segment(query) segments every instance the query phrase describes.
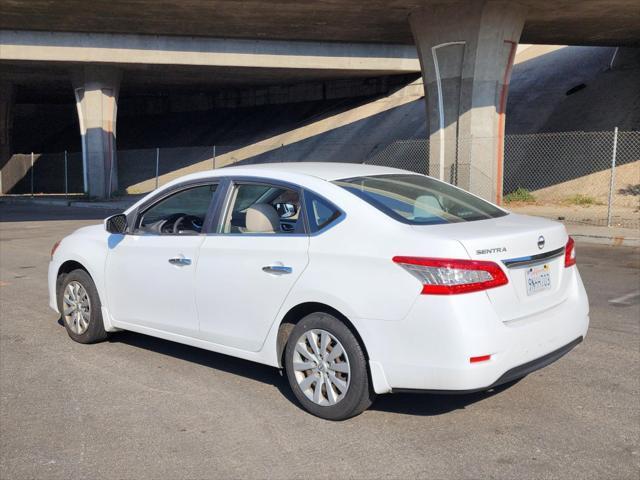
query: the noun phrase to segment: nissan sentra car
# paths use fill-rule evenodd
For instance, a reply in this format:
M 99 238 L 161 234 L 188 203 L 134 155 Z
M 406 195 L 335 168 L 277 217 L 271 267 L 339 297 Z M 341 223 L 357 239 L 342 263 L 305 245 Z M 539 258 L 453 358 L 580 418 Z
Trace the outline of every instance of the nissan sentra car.
M 584 339 L 588 328 L 588 300 L 576 265 L 575 246 L 561 223 L 512 213 L 453 186 L 423 175 L 391 168 L 353 164 L 300 162 L 234 167 L 184 176 L 147 195 L 123 213 L 107 218 L 103 224 L 79 229 L 54 246 L 48 275 L 50 306 L 60 314 L 70 338 L 80 343 L 103 341 L 112 331 L 129 330 L 285 369 L 292 390 L 303 407 L 318 417 L 335 420 L 350 418 L 366 409 L 378 394 L 406 391 L 463 393 L 484 390 L 516 380 L 560 358 Z

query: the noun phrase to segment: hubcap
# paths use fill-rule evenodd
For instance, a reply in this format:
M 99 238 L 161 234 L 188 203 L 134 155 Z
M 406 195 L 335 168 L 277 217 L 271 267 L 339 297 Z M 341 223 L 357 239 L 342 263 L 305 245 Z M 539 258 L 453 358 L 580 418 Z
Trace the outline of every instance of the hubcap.
M 307 398 L 318 405 L 325 406 L 335 405 L 344 398 L 348 390 L 350 381 L 350 366 L 348 357 L 345 350 L 337 338 L 327 331 L 319 329 L 314 329 L 305 333 L 297 340 L 293 357 L 293 368 L 298 385 Z
M 73 332 L 79 335 L 84 333 L 88 329 L 91 312 L 91 305 L 89 297 L 84 287 L 78 281 L 72 281 L 66 287 L 63 294 L 63 315 L 66 323 Z

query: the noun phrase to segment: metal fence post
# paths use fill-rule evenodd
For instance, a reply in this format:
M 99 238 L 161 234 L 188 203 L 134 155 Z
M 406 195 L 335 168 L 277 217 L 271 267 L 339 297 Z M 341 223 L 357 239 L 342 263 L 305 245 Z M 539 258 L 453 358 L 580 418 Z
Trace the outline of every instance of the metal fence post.
M 616 163 L 617 149 L 618 127 L 615 127 L 614 132 L 611 167 L 610 184 L 609 189 L 608 202 L 607 225 L 609 227 L 611 227 L 612 219 L 612 210 L 613 194 L 615 186 L 615 175 Z
M 34 154 L 35 153 L 31 152 L 31 166 L 30 185 L 31 195 L 33 198 L 34 194 Z
M 65 198 L 68 198 L 68 153 L 66 149 L 64 152 L 64 182 L 65 194 Z
M 156 155 L 155 174 L 155 188 L 157 189 L 159 186 L 159 149 L 157 146 L 156 151 Z
M 212 162 L 213 168 L 215 171 L 216 167 L 216 147 L 217 146 L 213 145 L 212 150 Z

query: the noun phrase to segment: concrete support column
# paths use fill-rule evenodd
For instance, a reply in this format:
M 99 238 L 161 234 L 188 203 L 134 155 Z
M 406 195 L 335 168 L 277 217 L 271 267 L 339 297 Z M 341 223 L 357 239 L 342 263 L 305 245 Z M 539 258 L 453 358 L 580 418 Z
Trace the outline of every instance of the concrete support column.
M 12 135 L 13 117 L 14 89 L 13 84 L 9 82 L 0 82 L 0 193 L 6 193 L 2 183 L 2 171 L 9 160 L 12 153 L 11 143 Z
M 518 3 L 487 0 L 469 0 L 462 2 L 432 3 L 411 13 L 409 19 L 417 47 L 425 86 L 428 128 L 430 136 L 430 163 L 429 174 L 459 186 L 492 201 L 500 203 L 502 194 L 504 127 L 507 92 L 516 49 L 525 20 L 525 11 Z
M 109 198 L 112 192 L 117 190 L 116 133 L 117 104 L 121 74 L 119 70 L 113 68 L 100 66 L 86 66 L 73 72 L 72 76 L 80 127 L 83 157 L 84 189 L 89 196 L 100 198 Z

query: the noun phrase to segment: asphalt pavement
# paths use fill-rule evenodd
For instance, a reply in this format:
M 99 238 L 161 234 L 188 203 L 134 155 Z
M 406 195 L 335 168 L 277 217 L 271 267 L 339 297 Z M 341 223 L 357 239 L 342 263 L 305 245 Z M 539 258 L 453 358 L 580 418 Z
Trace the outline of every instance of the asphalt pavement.
M 69 339 L 56 314 L 48 308 L 46 273 L 52 243 L 80 226 L 93 223 L 111 213 L 104 209 L 0 204 L 0 478 L 332 478 L 550 478 L 611 479 L 640 477 L 640 274 L 640 249 L 578 243 L 578 265 L 591 300 L 591 327 L 584 343 L 553 365 L 497 391 L 462 396 L 402 394 L 380 396 L 372 408 L 354 419 L 338 423 L 319 420 L 298 407 L 285 379 L 269 367 L 125 331 L 98 345 L 79 345 Z

